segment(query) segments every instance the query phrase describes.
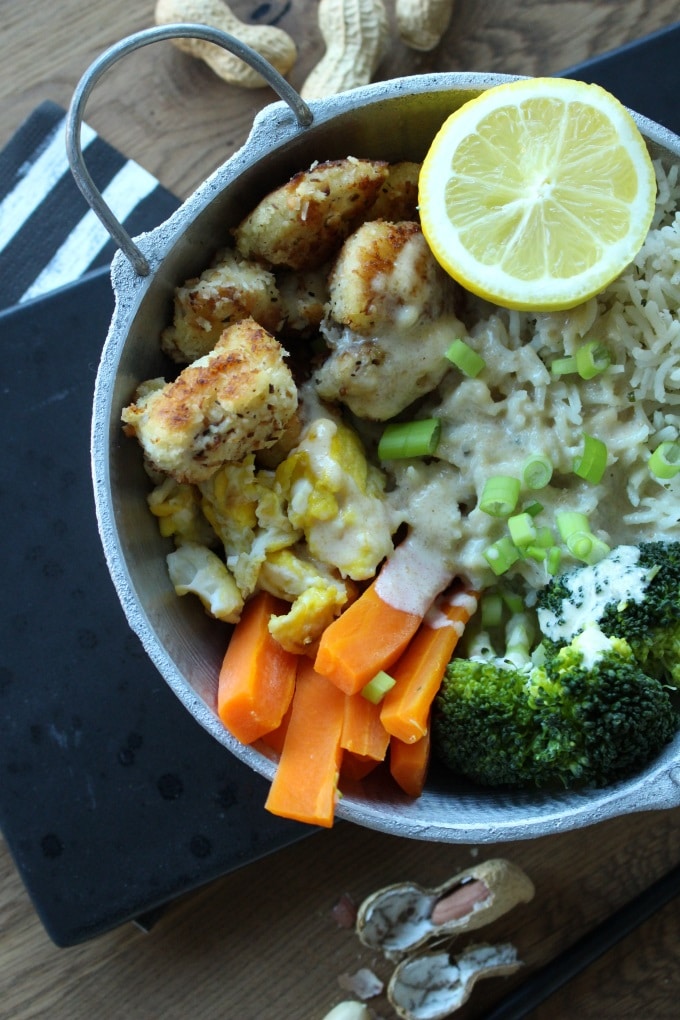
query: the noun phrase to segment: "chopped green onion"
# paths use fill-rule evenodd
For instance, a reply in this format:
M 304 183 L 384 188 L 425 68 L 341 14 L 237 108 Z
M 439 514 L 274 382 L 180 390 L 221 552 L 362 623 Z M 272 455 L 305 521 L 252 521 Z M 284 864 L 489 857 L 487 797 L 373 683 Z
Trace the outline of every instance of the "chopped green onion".
M 491 516 L 498 517 L 507 517 L 515 510 L 520 491 L 520 481 L 516 478 L 504 475 L 497 475 L 490 478 L 485 482 L 479 504 L 481 510 Z
M 680 472 L 680 442 L 676 441 L 664 441 L 656 448 L 649 459 L 649 469 L 652 474 L 661 479 L 670 479 Z
M 569 537 L 566 542 L 567 547 L 574 557 L 589 565 L 595 564 L 609 554 L 611 548 L 603 541 L 590 532 L 573 532 Z
M 507 607 L 512 614 L 516 614 L 522 612 L 525 607 L 522 597 L 518 594 L 512 591 L 506 591 L 503 596 L 504 601 Z
M 553 546 L 547 551 L 546 570 L 549 576 L 555 576 L 559 571 L 562 556 L 562 552 L 559 546 Z
M 525 552 L 527 557 L 538 562 L 543 562 L 547 557 L 547 549 L 536 544 L 532 544 L 526 547 Z
M 575 533 L 590 533 L 590 525 L 588 517 L 583 513 L 572 511 L 565 511 L 556 513 L 556 521 L 559 533 L 563 541 L 567 543 L 571 535 Z
M 418 457 L 432 455 L 437 449 L 441 433 L 441 420 L 437 418 L 430 418 L 400 423 L 393 423 L 386 426 L 378 445 L 378 456 L 380 460 L 388 460 Z
M 548 485 L 551 479 L 553 471 L 553 467 L 552 463 L 548 457 L 542 454 L 537 454 L 529 457 L 525 462 L 522 469 L 522 479 L 527 488 L 534 490 L 538 490 Z
M 542 504 L 536 501 L 528 505 L 524 508 L 524 512 L 529 514 L 531 517 L 535 517 L 542 512 L 544 508 Z
M 611 363 L 611 355 L 605 346 L 597 340 L 592 340 L 580 347 L 576 353 L 576 368 L 580 377 L 585 380 L 589 380 L 605 371 Z
M 492 571 L 498 576 L 504 573 L 519 559 L 520 555 L 519 551 L 512 541 L 509 536 L 504 536 L 493 543 L 485 550 L 483 554 Z
M 508 517 L 508 528 L 512 539 L 514 543 L 519 549 L 523 549 L 533 543 L 536 537 L 536 529 L 530 514 L 525 512 Z
M 380 671 L 362 688 L 361 692 L 362 696 L 372 703 L 377 704 L 381 701 L 387 692 L 395 686 L 396 680 L 384 671 Z
M 574 466 L 574 472 L 580 477 L 592 484 L 598 484 L 602 478 L 607 464 L 607 447 L 602 440 L 584 433 L 583 438 L 584 445 L 582 455 L 576 459 Z
M 500 625 L 503 615 L 503 600 L 499 593 L 487 593 L 482 597 L 480 610 L 482 628 L 487 628 Z
M 542 527 L 537 529 L 534 544 L 542 548 L 549 549 L 554 543 L 554 537 L 551 528 L 547 526 Z
M 550 369 L 552 374 L 555 375 L 574 374 L 577 370 L 576 356 L 566 356 L 566 357 L 555 359 L 552 363 Z
M 461 339 L 456 339 L 450 346 L 445 353 L 446 358 L 450 361 L 465 375 L 474 379 L 482 370 L 486 363 L 483 357 L 482 357 Z

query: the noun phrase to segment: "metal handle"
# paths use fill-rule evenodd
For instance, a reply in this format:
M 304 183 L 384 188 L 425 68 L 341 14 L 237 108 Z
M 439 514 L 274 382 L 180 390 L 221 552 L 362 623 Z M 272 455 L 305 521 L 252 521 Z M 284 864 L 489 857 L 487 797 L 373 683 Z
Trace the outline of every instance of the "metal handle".
M 108 206 L 86 167 L 81 146 L 81 129 L 86 103 L 94 87 L 107 70 L 122 57 L 148 44 L 181 37 L 201 39 L 216 44 L 231 52 L 260 73 L 267 83 L 291 108 L 300 126 L 309 127 L 314 119 L 309 107 L 280 73 L 256 51 L 230 34 L 206 25 L 187 23 L 179 23 L 174 25 L 158 26 L 138 32 L 118 42 L 102 53 L 90 66 L 78 83 L 69 107 L 66 122 L 66 149 L 72 173 L 78 187 L 88 203 L 132 265 L 139 276 L 147 276 L 151 270 L 147 259 Z

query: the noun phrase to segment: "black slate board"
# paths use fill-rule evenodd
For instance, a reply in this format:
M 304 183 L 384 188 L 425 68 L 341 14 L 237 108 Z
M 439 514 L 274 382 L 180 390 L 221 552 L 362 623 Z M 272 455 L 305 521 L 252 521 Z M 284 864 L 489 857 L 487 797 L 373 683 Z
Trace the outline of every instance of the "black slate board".
M 114 307 L 107 269 L 37 301 L 0 314 L 3 395 L 0 418 L 4 457 L 0 493 L 4 526 L 3 582 L 0 588 L 0 826 L 47 933 L 59 946 L 71 945 L 149 911 L 185 891 L 292 842 L 315 830 L 268 815 L 263 808 L 268 785 L 211 738 L 189 715 L 155 670 L 124 618 L 105 565 L 94 514 L 88 443 L 93 385 L 99 354 Z

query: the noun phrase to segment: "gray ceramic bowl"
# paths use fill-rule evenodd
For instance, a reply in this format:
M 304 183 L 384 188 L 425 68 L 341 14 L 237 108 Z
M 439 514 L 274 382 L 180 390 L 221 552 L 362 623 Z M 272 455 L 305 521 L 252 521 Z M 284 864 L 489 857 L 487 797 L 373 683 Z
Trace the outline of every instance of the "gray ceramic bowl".
M 84 103 L 94 83 L 108 66 L 131 49 L 170 36 L 167 30 L 152 30 L 123 41 L 89 70 L 74 98 L 69 119 L 69 152 L 76 181 L 122 247 L 111 268 L 116 307 L 97 376 L 92 425 L 92 467 L 98 522 L 110 573 L 128 620 L 166 682 L 196 720 L 230 753 L 267 778 L 273 777 L 276 760 L 256 748 L 242 746 L 222 727 L 215 710 L 217 676 L 224 648 L 225 627 L 208 619 L 196 600 L 176 598 L 166 573 L 165 556 L 169 550 L 146 506 L 148 483 L 137 444 L 123 438 L 119 415 L 140 381 L 167 372 L 155 340 L 170 317 L 173 287 L 204 268 L 232 225 L 269 190 L 315 160 L 355 155 L 390 160 L 421 160 L 437 128 L 451 111 L 486 88 L 510 79 L 505 76 L 465 73 L 446 73 L 402 78 L 365 87 L 305 106 L 281 79 L 269 78 L 283 99 L 262 110 L 244 147 L 218 169 L 165 224 L 132 242 L 103 207 L 83 167 L 78 138 Z M 337 810 L 338 817 L 384 832 L 418 839 L 455 843 L 485 843 L 541 836 L 588 825 L 629 812 L 680 805 L 680 734 L 653 764 L 634 778 L 605 789 L 556 793 L 483 791 L 432 773 L 423 796 L 414 801 L 399 792 L 389 778 L 375 773 L 359 789 L 346 791 Z M 680 139 L 646 118 L 634 116 L 653 153 L 680 157 Z M 203 36 L 233 49 L 233 39 L 209 32 Z M 199 35 L 198 26 L 182 26 L 176 34 Z

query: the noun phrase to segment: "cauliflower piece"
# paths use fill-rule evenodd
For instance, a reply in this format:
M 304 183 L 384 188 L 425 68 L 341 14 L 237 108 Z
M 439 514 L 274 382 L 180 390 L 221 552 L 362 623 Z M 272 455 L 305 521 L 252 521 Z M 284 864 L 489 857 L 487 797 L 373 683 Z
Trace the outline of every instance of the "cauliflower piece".
M 271 264 L 299 270 L 313 268 L 328 260 L 340 247 L 343 241 L 370 208 L 388 174 L 388 164 L 383 162 L 349 157 L 345 159 L 316 163 L 309 170 L 296 173 L 291 180 L 265 197 L 234 231 L 237 249 L 246 258 L 263 260 Z
M 252 319 L 246 319 L 224 330 L 213 351 L 184 369 L 174 382 L 151 381 L 122 413 L 127 433 L 136 435 L 150 464 L 181 482 L 196 483 L 208 478 L 225 462 L 240 460 L 250 452 L 273 445 L 282 435 L 297 408 L 297 389 L 284 359 L 285 352 L 276 339 Z
M 240 616 L 244 601 L 234 579 L 226 566 L 215 552 L 195 542 L 187 542 L 169 554 L 166 559 L 170 579 L 178 596 L 190 593 L 197 595 L 208 613 L 215 618 L 230 623 L 236 623 Z
M 285 549 L 269 553 L 262 566 L 259 583 L 261 587 L 278 597 L 293 603 L 289 612 L 272 618 L 269 625 L 270 634 L 287 650 L 298 654 L 309 652 L 315 645 L 324 630 L 341 611 L 348 599 L 348 587 L 324 565 L 312 562 L 297 550 Z
M 384 478 L 379 469 L 368 463 L 360 440 L 353 430 L 337 421 L 322 417 L 312 421 L 304 430 L 299 444 L 277 469 L 276 478 L 288 500 L 287 515 L 292 524 L 303 531 L 311 557 L 335 568 L 344 576 L 363 581 L 373 576 L 379 564 L 393 549 L 392 535 L 393 524 L 384 494 Z
M 329 313 L 321 328 L 332 352 L 314 375 L 318 395 L 324 399 L 342 402 L 361 418 L 385 421 L 437 386 L 450 366 L 444 355 L 453 340 L 466 334 L 452 307 L 456 287 L 435 260 L 417 223 L 377 220 L 364 223 L 346 241 L 331 273 Z
M 246 261 L 231 249 L 220 253 L 215 263 L 198 277 L 190 279 L 175 290 L 173 324 L 161 332 L 161 349 L 174 361 L 185 364 L 190 363 L 210 352 L 227 326 L 247 318 L 252 318 L 271 333 L 276 333 L 283 323 L 274 275 L 258 263 Z
M 216 535 L 201 510 L 201 499 L 199 491 L 195 486 L 177 482 L 174 478 L 168 476 L 148 494 L 147 501 L 152 514 L 158 519 L 159 531 L 164 538 L 172 537 L 177 544 L 188 541 L 210 546 L 216 542 Z
M 227 563 L 244 598 L 251 594 L 257 587 L 261 567 L 270 552 L 292 545 L 300 538 L 301 532 L 293 527 L 286 514 L 283 497 L 277 486 L 273 472 L 256 469 L 254 456 L 250 455 L 239 463 L 224 465 L 208 480 L 200 485 L 203 512 L 223 544 Z

